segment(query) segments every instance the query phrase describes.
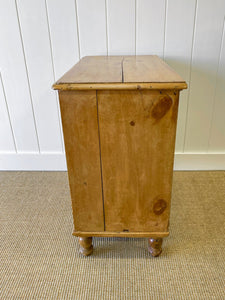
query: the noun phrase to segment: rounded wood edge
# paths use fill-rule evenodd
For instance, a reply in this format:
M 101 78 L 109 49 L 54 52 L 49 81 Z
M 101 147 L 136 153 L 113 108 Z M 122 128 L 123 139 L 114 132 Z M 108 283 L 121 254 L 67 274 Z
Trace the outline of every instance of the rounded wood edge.
M 161 238 L 169 236 L 169 232 L 106 232 L 108 231 L 100 232 L 87 232 L 75 231 L 72 233 L 74 236 L 83 237 L 88 237 L 92 236 L 99 237 L 133 237 L 140 238 L 145 237 L 150 238 L 148 237 L 155 238 Z
M 135 90 L 150 89 L 148 90 L 157 89 L 174 89 L 178 90 L 187 89 L 187 86 L 188 87 L 186 82 L 169 82 L 167 83 L 92 83 L 94 84 L 88 83 L 57 83 L 52 86 L 53 89 L 58 90 L 87 90 L 91 89 L 96 90 Z

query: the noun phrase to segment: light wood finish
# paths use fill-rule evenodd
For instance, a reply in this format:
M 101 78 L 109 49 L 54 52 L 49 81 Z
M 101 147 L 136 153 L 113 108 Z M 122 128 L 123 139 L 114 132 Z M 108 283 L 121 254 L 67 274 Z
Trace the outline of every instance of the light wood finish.
M 56 90 L 109 90 L 138 90 L 145 89 L 149 90 L 158 89 L 162 90 L 163 89 L 169 89 L 180 90 L 185 89 L 187 88 L 187 84 L 185 82 L 181 83 L 168 82 L 168 83 L 157 83 L 152 82 L 154 83 L 107 83 L 109 84 L 101 83 L 89 83 L 79 84 L 81 83 L 73 84 L 69 84 L 65 83 L 61 84 L 56 84 L 52 87 Z
M 149 237 L 149 252 L 154 256 L 158 256 L 161 252 L 162 238 L 169 235 L 168 228 L 169 222 L 175 142 L 179 94 L 180 90 L 187 87 L 186 82 L 159 58 L 155 56 L 120 56 L 116 57 L 85 57 L 52 87 L 59 90 L 59 96 L 66 152 L 74 221 L 74 228 L 73 235 L 78 236 L 81 247 L 80 252 L 84 255 L 90 255 L 93 249 L 91 236 L 118 237 Z
M 99 144 L 98 129 L 96 98 L 96 91 L 64 91 L 59 93 L 60 104 L 65 144 L 71 195 L 74 220 L 74 226 L 76 230 L 83 231 L 91 230 L 96 231 L 104 231 L 103 207 L 101 178 Z
M 84 83 L 91 82 L 93 83 L 122 82 L 122 69 L 121 65 L 123 58 L 122 56 L 87 56 L 83 58 L 72 68 L 61 78 L 56 82 L 56 85 L 59 85 L 63 83 Z
M 87 237 L 91 236 L 96 237 L 129 237 L 138 238 L 149 237 L 151 236 L 152 238 L 165 237 L 169 236 L 169 232 L 147 232 L 149 231 L 143 232 L 108 232 L 110 231 L 97 232 L 91 231 L 93 232 L 74 231 L 73 234 L 74 236 L 83 237 Z
M 155 238 L 149 238 L 148 243 L 149 241 L 149 245 L 148 250 L 150 254 L 154 257 L 156 257 L 160 255 L 162 251 L 162 242 L 163 242 L 162 238 L 158 238 L 154 239 Z
M 161 59 L 155 55 L 151 55 L 149 56 L 128 56 L 124 58 L 123 62 L 123 66 L 124 82 L 152 82 L 150 83 L 156 82 L 160 83 L 175 82 L 184 82 L 180 75 L 178 74 L 171 68 Z
M 80 248 L 80 253 L 85 256 L 89 256 L 93 252 L 92 237 L 79 237 L 79 243 L 81 247 Z
M 179 93 L 168 90 L 162 92 L 153 90 L 153 91 L 97 91 L 98 104 L 101 148 L 102 169 L 104 192 L 105 222 L 105 231 L 113 231 L 168 232 L 168 227 L 173 167 L 173 162 L 175 138 Z
M 124 57 L 120 56 L 99 56 L 93 57 L 85 57 L 52 86 L 55 89 L 59 90 L 87 89 L 155 89 L 153 88 L 162 89 L 185 89 L 187 86 L 184 80 L 162 60 L 156 56 L 128 56 Z

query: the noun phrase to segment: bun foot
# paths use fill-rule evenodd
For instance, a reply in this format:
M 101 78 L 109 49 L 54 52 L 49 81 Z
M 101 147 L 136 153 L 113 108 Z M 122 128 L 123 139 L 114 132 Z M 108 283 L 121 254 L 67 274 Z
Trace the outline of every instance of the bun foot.
M 153 238 L 149 238 L 148 243 L 149 241 L 149 245 L 148 250 L 150 254 L 154 257 L 156 257 L 160 255 L 162 251 L 162 238 L 158 238 L 154 239 Z
M 87 256 L 91 255 L 93 251 L 92 238 L 93 237 L 79 237 L 80 251 L 79 251 L 82 255 Z

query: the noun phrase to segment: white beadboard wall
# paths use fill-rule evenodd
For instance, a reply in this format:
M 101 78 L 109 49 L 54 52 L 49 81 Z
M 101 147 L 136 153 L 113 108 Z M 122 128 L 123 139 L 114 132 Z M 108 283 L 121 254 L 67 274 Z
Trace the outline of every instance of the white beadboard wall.
M 176 145 L 175 170 L 214 170 L 225 169 L 225 11 L 225 0 L 53 0 L 0 0 L 0 170 L 66 170 L 65 154 L 57 93 L 51 89 L 51 85 L 82 57 L 88 55 L 124 55 L 157 54 L 178 72 L 188 82 L 189 88 L 181 93 L 178 121 Z

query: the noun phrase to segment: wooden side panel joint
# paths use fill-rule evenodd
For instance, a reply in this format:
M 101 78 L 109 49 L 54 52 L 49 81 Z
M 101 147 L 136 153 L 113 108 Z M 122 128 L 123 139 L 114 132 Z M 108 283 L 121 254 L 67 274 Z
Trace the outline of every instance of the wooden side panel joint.
M 102 165 L 102 161 L 101 150 L 101 146 L 100 129 L 99 120 L 98 103 L 98 92 L 96 89 L 96 100 L 97 114 L 98 130 L 98 134 L 99 148 L 100 164 L 101 183 L 102 197 L 103 214 L 104 228 L 104 232 L 105 230 L 105 214 L 104 197 L 104 186 L 103 182 Z
M 105 220 L 105 231 L 110 232 L 168 232 L 173 168 L 174 154 L 179 92 L 174 90 L 138 90 L 129 91 L 120 90 L 116 91 L 98 91 L 98 107 L 101 145 L 102 173 L 104 188 Z
M 102 191 L 101 178 L 100 161 L 98 123 L 97 116 L 96 91 L 60 91 L 59 95 L 64 137 L 66 153 L 72 204 L 74 223 L 74 229 L 77 231 L 104 231 L 104 224 L 102 200 Z

